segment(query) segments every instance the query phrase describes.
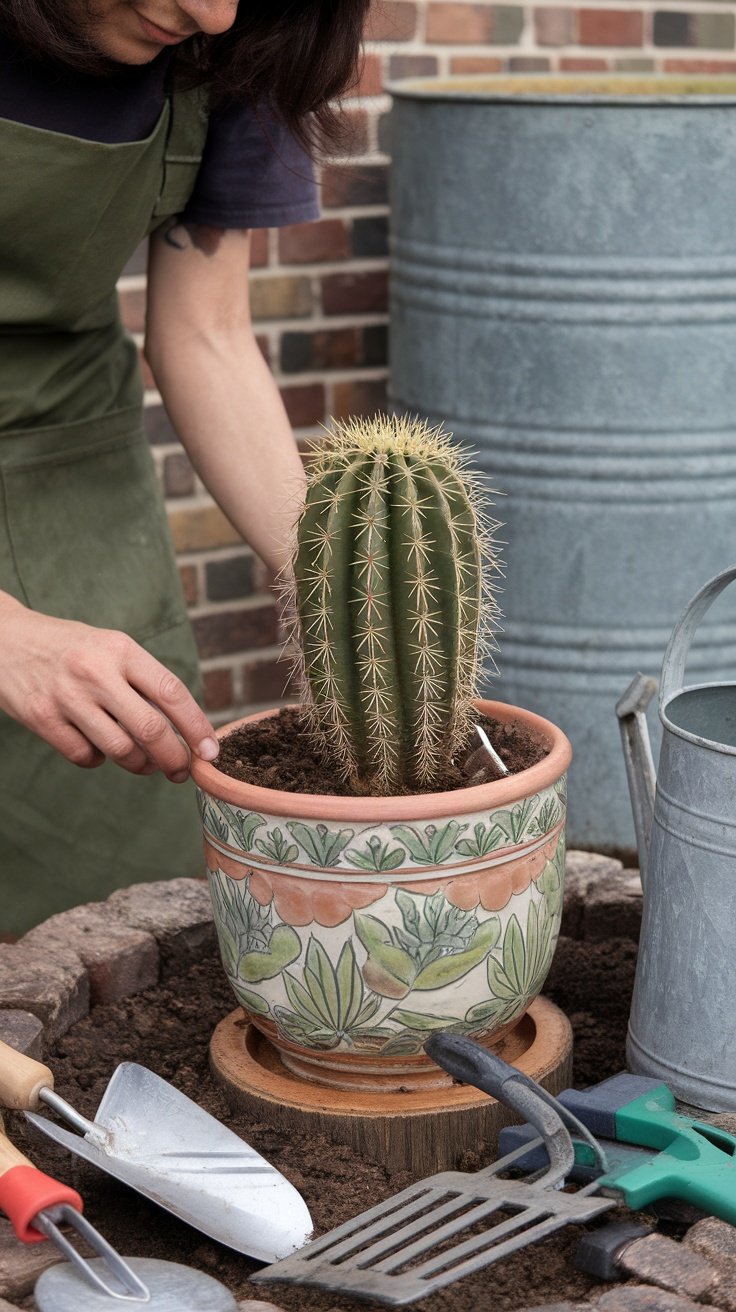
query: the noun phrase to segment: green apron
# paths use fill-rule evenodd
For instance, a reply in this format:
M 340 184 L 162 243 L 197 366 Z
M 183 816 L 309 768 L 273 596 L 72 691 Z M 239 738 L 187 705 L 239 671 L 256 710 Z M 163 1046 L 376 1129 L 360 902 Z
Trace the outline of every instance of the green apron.
M 37 611 L 128 632 L 199 695 L 197 659 L 153 463 L 142 425 L 142 387 L 135 345 L 122 328 L 115 285 L 125 263 L 147 233 L 184 207 L 194 183 L 208 126 L 203 94 L 197 90 L 171 94 L 152 134 L 141 142 L 105 145 L 0 119 L 0 170 L 6 183 L 0 195 L 0 587 Z M 134 882 L 201 873 L 200 841 L 193 785 L 174 786 L 162 776 L 137 777 L 108 762 L 94 770 L 80 770 L 15 721 L 0 713 L 0 933 L 19 933 L 51 914 Z

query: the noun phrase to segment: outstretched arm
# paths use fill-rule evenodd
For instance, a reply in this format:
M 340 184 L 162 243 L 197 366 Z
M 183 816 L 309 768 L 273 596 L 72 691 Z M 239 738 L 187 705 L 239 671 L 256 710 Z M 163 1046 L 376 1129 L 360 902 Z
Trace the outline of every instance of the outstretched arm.
M 184 446 L 206 487 L 241 535 L 275 573 L 290 560 L 294 525 L 303 501 L 304 477 L 301 461 L 278 389 L 257 345 L 251 321 L 248 291 L 250 233 L 174 222 L 157 230 L 150 242 L 146 354 L 168 412 Z

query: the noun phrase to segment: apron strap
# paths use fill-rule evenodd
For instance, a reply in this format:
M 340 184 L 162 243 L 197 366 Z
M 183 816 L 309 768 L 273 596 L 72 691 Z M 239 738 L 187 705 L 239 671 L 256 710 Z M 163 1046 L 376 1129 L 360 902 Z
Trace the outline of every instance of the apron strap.
M 162 187 L 153 212 L 154 226 L 164 217 L 177 214 L 183 210 L 191 194 L 201 161 L 208 128 L 209 87 L 205 85 L 184 88 L 182 74 L 175 64 L 172 75 L 172 85 L 169 95 L 169 118 L 165 148 Z

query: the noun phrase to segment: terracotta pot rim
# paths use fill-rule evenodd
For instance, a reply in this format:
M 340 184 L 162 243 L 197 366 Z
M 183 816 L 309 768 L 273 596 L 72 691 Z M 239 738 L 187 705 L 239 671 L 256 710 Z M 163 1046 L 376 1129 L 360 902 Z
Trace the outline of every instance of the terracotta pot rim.
M 191 774 L 199 788 L 208 795 L 250 811 L 263 811 L 271 815 L 308 819 L 344 821 L 382 822 L 429 819 L 470 813 L 509 805 L 552 785 L 566 772 L 572 757 L 572 747 L 565 734 L 553 723 L 527 710 L 509 704 L 481 699 L 475 703 L 482 713 L 503 722 L 519 720 L 550 745 L 550 751 L 542 761 L 508 778 L 453 791 L 394 797 L 351 797 L 289 792 L 258 786 L 234 779 L 218 770 L 212 764 L 192 755 Z M 240 726 L 277 715 L 280 708 L 272 708 L 228 723 L 218 730 L 218 737 L 222 738 Z

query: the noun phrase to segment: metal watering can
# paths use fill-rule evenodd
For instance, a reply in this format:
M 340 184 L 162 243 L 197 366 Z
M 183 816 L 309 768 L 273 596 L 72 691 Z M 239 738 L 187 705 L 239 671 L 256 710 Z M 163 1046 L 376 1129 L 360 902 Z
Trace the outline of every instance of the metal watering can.
M 694 632 L 712 602 L 736 576 L 736 564 L 710 580 L 691 600 L 672 632 L 664 658 L 659 693 L 659 714 L 663 729 L 658 779 L 655 772 L 644 713 L 657 685 L 639 673 L 616 706 L 622 736 L 639 853 L 644 903 L 640 948 L 628 1029 L 627 1058 L 631 1071 L 662 1079 L 682 1101 L 713 1111 L 736 1111 L 736 682 L 683 685 L 685 664 Z

